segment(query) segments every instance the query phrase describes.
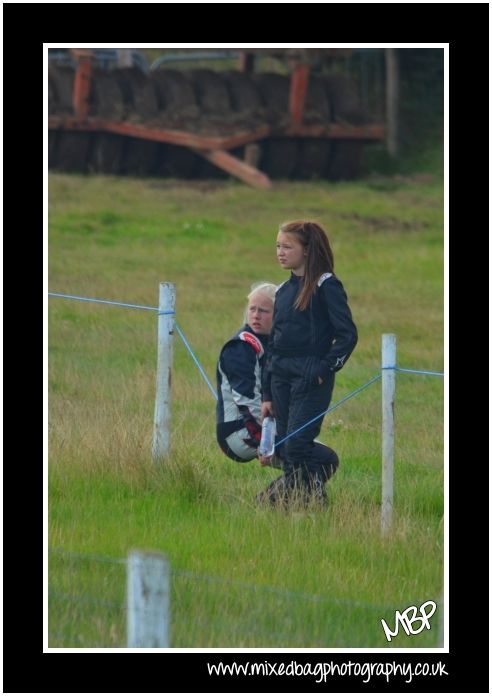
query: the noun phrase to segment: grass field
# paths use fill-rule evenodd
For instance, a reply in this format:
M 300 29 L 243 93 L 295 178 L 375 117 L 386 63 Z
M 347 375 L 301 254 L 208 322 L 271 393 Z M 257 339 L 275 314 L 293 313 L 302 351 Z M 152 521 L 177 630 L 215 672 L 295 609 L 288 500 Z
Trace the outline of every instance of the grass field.
M 389 538 L 380 537 L 381 467 L 380 382 L 376 383 L 325 418 L 320 438 L 339 452 L 341 467 L 329 486 L 330 508 L 325 512 L 284 513 L 255 508 L 253 498 L 277 473 L 252 462 L 243 466 L 226 459 L 215 444 L 215 401 L 180 340 L 175 336 L 171 454 L 160 470 L 151 463 L 157 337 L 154 313 L 53 298 L 49 298 L 49 493 L 50 647 L 125 646 L 125 557 L 130 548 L 150 549 L 167 554 L 172 568 L 172 647 L 432 647 L 438 644 L 438 621 L 418 635 L 401 634 L 388 644 L 379 619 L 394 623 L 394 611 L 441 597 L 443 584 L 443 379 L 397 374 L 394 525 Z M 49 291 L 156 306 L 160 281 L 174 282 L 177 289 L 177 320 L 213 383 L 217 356 L 223 342 L 240 326 L 245 297 L 253 281 L 287 279 L 275 260 L 275 234 L 281 221 L 304 217 L 318 220 L 328 230 L 335 251 L 336 271 L 344 283 L 359 332 L 359 344 L 345 368 L 337 375 L 334 402 L 379 373 L 381 333 L 397 334 L 399 366 L 432 370 L 443 370 L 443 182 L 433 177 L 367 180 L 354 183 L 276 183 L 273 191 L 256 191 L 236 182 L 184 182 L 49 174 Z

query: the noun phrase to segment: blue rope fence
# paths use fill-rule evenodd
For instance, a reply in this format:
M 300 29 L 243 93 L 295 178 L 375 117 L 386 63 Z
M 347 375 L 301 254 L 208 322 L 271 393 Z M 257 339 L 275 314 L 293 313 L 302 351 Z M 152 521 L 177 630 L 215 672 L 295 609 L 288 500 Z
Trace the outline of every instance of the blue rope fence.
M 326 410 L 315 417 L 276 443 L 275 448 L 276 448 L 291 437 L 301 431 L 309 425 L 340 406 L 341 404 L 357 395 L 376 381 L 381 378 L 381 374 L 377 374 L 366 383 L 338 401 Z M 434 376 L 444 376 L 444 373 L 432 371 L 416 370 L 412 369 L 400 368 L 396 366 L 385 366 L 380 369 L 383 370 L 387 370 L 391 369 L 399 372 L 429 375 Z
M 361 392 L 377 380 L 381 378 L 380 374 L 376 375 L 363 385 L 347 395 L 331 406 L 326 410 L 313 418 L 301 426 L 296 430 L 290 433 L 280 440 L 275 445 L 275 449 L 281 444 L 304 429 L 309 425 L 340 406 L 340 405 Z
M 156 311 L 160 315 L 165 315 L 175 314 L 175 311 L 165 311 L 161 312 L 159 308 L 133 304 L 124 303 L 116 301 L 103 300 L 94 298 L 89 298 L 78 296 L 59 293 L 48 292 L 48 296 L 58 297 L 68 299 L 112 305 L 145 310 Z
M 381 374 L 377 374 L 367 382 L 350 393 L 331 406 L 326 410 L 313 418 L 292 432 L 276 443 L 275 448 L 307 427 L 312 423 L 321 418 L 361 392 L 375 382 L 381 378 Z M 160 315 L 174 315 L 175 311 L 160 311 L 158 307 L 152 307 L 106 300 L 97 299 L 59 293 L 48 292 L 49 296 L 82 301 L 119 306 L 129 308 L 153 311 Z M 212 394 L 217 401 L 218 397 L 217 394 L 198 359 L 177 322 L 175 322 L 176 329 L 184 345 L 190 354 L 194 362 Z M 445 372 L 423 370 L 419 370 L 407 368 L 402 368 L 396 366 L 383 366 L 380 370 L 393 370 L 398 372 L 443 377 Z
M 159 316 L 166 315 L 175 315 L 175 311 L 160 311 L 159 308 L 146 306 L 92 298 L 49 292 L 48 295 L 54 297 L 58 297 L 66 299 L 72 299 L 82 301 L 113 305 L 129 308 L 155 311 Z M 176 329 L 186 348 L 189 352 L 197 367 L 211 392 L 217 401 L 217 394 L 212 385 L 198 359 L 193 351 L 182 330 L 176 321 L 175 323 Z
M 185 346 L 189 352 L 197 367 L 205 381 L 209 389 L 213 395 L 216 400 L 218 400 L 217 394 L 212 385 L 199 361 L 186 338 L 179 325 L 175 322 L 176 329 Z
M 402 368 L 397 366 L 384 366 L 380 369 L 385 370 L 394 370 L 400 372 L 406 373 L 421 374 L 433 376 L 444 376 L 444 372 L 431 371 L 423 370 L 418 370 L 406 368 Z

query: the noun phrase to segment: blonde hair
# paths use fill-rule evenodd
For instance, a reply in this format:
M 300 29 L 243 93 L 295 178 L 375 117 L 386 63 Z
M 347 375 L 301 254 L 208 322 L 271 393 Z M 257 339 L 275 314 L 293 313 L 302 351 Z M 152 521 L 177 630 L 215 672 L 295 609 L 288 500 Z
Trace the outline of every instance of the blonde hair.
M 274 305 L 277 287 L 276 285 L 265 281 L 261 281 L 252 284 L 251 289 L 247 296 L 248 303 L 246 305 L 244 312 L 244 323 L 247 323 L 247 317 L 249 302 L 252 296 L 258 293 L 265 295 Z

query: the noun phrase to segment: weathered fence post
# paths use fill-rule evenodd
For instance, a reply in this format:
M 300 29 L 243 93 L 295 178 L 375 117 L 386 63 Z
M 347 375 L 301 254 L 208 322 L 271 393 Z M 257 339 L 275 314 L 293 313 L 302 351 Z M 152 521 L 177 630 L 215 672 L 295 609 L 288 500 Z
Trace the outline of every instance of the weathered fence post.
M 138 551 L 130 551 L 128 555 L 127 584 L 127 648 L 169 648 L 169 568 L 167 558 L 161 554 Z
M 171 413 L 171 391 L 173 348 L 174 317 L 176 293 L 174 284 L 162 282 L 160 286 L 159 300 L 158 335 L 157 378 L 152 456 L 154 461 L 157 462 L 168 454 Z M 161 312 L 172 312 L 166 314 Z
M 393 499 L 394 440 L 394 413 L 396 350 L 396 334 L 383 334 L 382 339 L 382 498 L 381 527 L 383 535 L 389 532 L 392 521 Z
M 392 48 L 385 48 L 386 75 L 386 139 L 387 151 L 391 157 L 395 157 L 398 153 L 398 120 L 399 88 L 398 49 Z

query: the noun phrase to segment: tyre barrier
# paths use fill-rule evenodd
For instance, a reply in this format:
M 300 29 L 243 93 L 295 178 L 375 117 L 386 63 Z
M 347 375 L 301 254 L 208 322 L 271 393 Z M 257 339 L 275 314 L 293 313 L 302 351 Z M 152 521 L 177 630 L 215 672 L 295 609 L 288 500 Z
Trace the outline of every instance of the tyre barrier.
M 273 135 L 258 142 L 258 168 L 273 179 L 352 179 L 358 176 L 364 144 L 360 140 L 332 140 L 326 137 L 282 137 L 274 131 L 289 124 L 289 76 L 272 73 L 247 74 L 235 70 L 218 72 L 207 69 L 193 69 L 183 72 L 172 69 L 157 69 L 147 74 L 135 67 L 108 70 L 93 68 L 89 101 L 89 116 L 159 128 L 189 131 L 203 135 L 225 136 L 241 131 L 253 130 L 266 123 L 273 128 Z M 48 141 L 48 163 L 51 170 L 119 175 L 189 178 L 225 178 L 227 174 L 187 148 L 134 137 L 102 132 L 50 129 Z M 314 75 L 310 77 L 303 120 L 306 125 L 326 125 L 330 123 L 361 126 L 369 120 L 363 112 L 355 85 L 349 78 L 341 75 Z M 48 112 L 50 116 L 73 116 L 72 96 L 75 72 L 73 66 L 51 64 L 48 70 Z M 238 157 L 244 157 L 244 146 L 231 151 Z

